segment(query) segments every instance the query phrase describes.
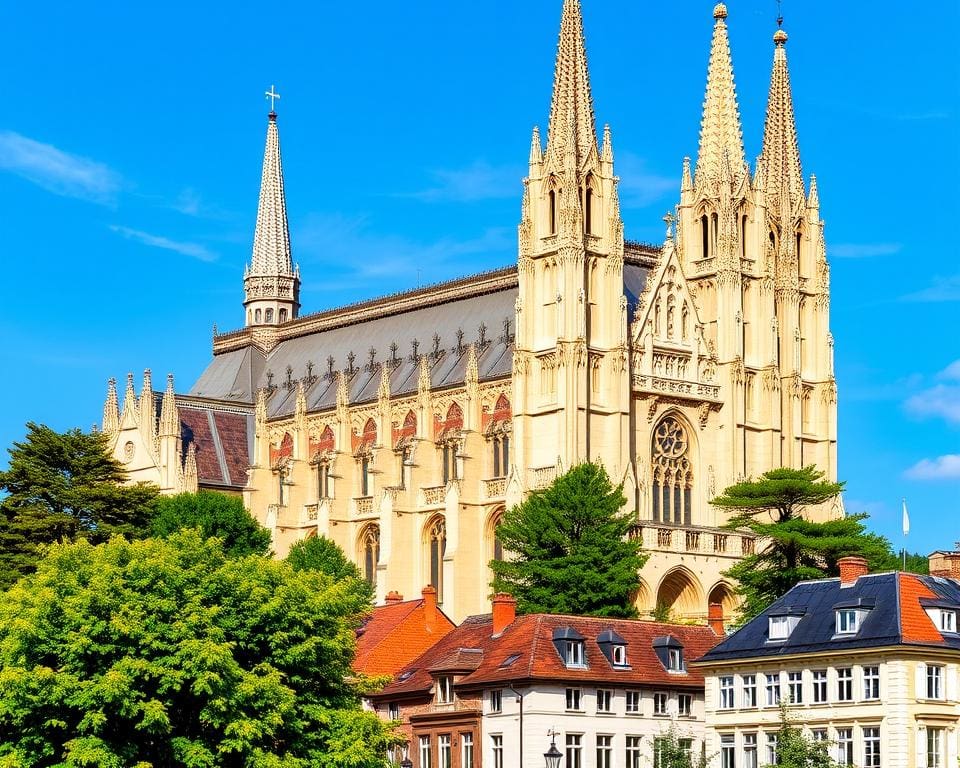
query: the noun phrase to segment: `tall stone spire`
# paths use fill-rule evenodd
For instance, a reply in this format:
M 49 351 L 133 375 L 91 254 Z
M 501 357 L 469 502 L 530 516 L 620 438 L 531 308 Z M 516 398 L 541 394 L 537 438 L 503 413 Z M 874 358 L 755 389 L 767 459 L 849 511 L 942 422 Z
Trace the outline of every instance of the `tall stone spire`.
M 786 32 L 778 28 L 774 35 L 775 50 L 766 117 L 762 151 L 762 161 L 764 166 L 767 207 L 770 212 L 779 212 L 785 208 L 798 215 L 804 199 L 804 189 L 785 46 L 788 38 Z M 781 204 L 781 197 L 786 197 L 787 207 Z
M 108 387 L 107 396 L 104 407 L 102 425 L 102 431 L 106 433 L 111 434 L 118 430 L 120 419 L 118 397 L 115 378 L 110 378 L 108 382 Z
M 269 114 L 258 211 L 251 262 L 245 271 L 244 280 L 246 316 L 246 325 L 275 325 L 296 317 L 299 309 L 299 268 L 294 266 L 292 261 L 277 121 L 277 114 L 272 110 Z
M 735 87 L 732 62 L 726 22 L 727 8 L 722 2 L 714 7 L 714 26 L 700 134 L 700 142 L 695 175 L 696 183 L 701 187 L 705 182 L 719 180 L 726 164 L 736 179 L 745 165 L 745 158 L 740 117 Z
M 580 0 L 564 0 L 555 70 L 555 74 L 548 135 L 547 154 L 554 162 L 556 169 L 562 167 L 562 157 L 568 153 L 573 154 L 578 170 L 590 153 L 597 150 L 597 137 L 584 40 Z
M 172 374 L 168 374 L 165 391 L 162 399 L 159 432 L 160 437 L 172 437 L 179 438 L 181 433 L 180 420 L 175 398 L 174 383 L 174 379 Z

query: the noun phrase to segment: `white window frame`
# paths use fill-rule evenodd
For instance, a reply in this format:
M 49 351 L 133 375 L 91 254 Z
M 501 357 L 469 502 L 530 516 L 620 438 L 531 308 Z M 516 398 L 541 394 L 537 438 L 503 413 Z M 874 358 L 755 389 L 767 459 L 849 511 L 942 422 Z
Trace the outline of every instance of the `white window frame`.
M 720 768 L 736 768 L 736 753 L 735 734 L 731 733 L 720 734 Z
M 625 694 L 626 706 L 625 710 L 627 715 L 638 715 L 642 713 L 642 693 L 638 690 L 626 690 Z
M 616 644 L 612 646 L 611 655 L 613 666 L 628 666 L 626 646 L 622 644 Z
M 940 612 L 940 630 L 943 632 L 957 634 L 957 613 L 955 610 L 943 609 Z
M 766 706 L 771 707 L 779 706 L 782 700 L 782 694 L 780 674 L 778 673 L 769 673 L 765 674 L 765 702 Z
M 614 763 L 613 758 L 613 734 L 596 734 L 596 768 L 613 768 Z
M 841 766 L 846 766 L 853 765 L 855 756 L 854 752 L 853 727 L 836 728 L 836 762 Z
M 491 689 L 488 694 L 489 712 L 492 713 L 502 713 L 502 689 Z
M 692 712 L 693 697 L 691 694 L 681 693 L 677 696 L 678 708 L 678 717 L 691 717 L 693 713 Z
M 751 675 L 745 675 L 741 677 L 742 687 L 742 708 L 757 708 L 757 689 L 756 674 Z
M 438 676 L 437 683 L 436 704 L 449 704 L 453 703 L 453 679 L 449 676 Z
M 791 630 L 790 623 L 790 617 L 786 616 L 769 616 L 768 634 L 769 640 L 773 641 L 780 640 L 784 640 L 788 638 Z
M 944 700 L 944 669 L 943 665 L 927 664 L 925 674 L 925 687 L 926 699 L 931 700 Z
M 683 671 L 684 669 L 682 649 L 676 648 L 668 648 L 668 671 Z
M 432 768 L 432 761 L 431 738 L 429 735 L 421 735 L 419 738 L 419 748 L 420 768 Z
M 787 673 L 788 683 L 788 693 L 791 704 L 803 704 L 803 675 L 801 671 L 791 671 Z
M 837 609 L 836 614 L 836 620 L 835 633 L 839 635 L 851 634 L 855 634 L 859 631 L 860 621 L 860 612 L 855 609 Z
M 565 697 L 566 711 L 571 712 L 583 712 L 582 703 L 583 705 L 582 689 L 575 687 L 565 688 Z
M 663 717 L 669 715 L 669 697 L 667 692 L 656 692 L 653 694 L 654 708 L 654 716 Z M 662 708 L 660 705 L 662 702 Z
M 882 764 L 882 748 L 880 730 L 879 726 L 870 726 L 862 728 L 863 740 L 863 762 L 862 764 L 864 768 L 880 768 Z
M 640 768 L 643 764 L 643 755 L 642 736 L 630 734 L 625 736 L 625 758 L 626 764 L 625 768 Z
M 719 690 L 719 695 L 718 708 L 724 710 L 735 709 L 735 699 L 734 676 L 722 676 L 718 678 Z
M 475 755 L 473 733 L 467 732 L 460 734 L 461 746 L 461 753 L 460 768 L 474 768 L 475 764 Z
M 492 768 L 504 768 L 503 755 L 503 734 L 490 734 L 491 746 L 491 751 L 493 759 L 493 764 Z
M 926 729 L 926 751 L 927 759 L 926 768 L 942 768 L 945 764 L 943 753 L 945 744 L 944 733 L 945 729 L 941 727 L 928 727 Z
M 879 700 L 881 696 L 880 681 L 880 668 L 878 665 L 862 666 L 863 692 L 863 699 L 866 701 L 872 701 Z
M 812 670 L 812 680 L 813 692 L 812 701 L 816 704 L 829 703 L 829 686 L 828 673 L 826 669 Z
M 565 640 L 565 665 L 569 668 L 573 667 L 580 668 L 585 666 L 584 659 L 584 642 L 581 640 Z
M 583 744 L 583 733 L 567 733 L 565 736 L 565 759 L 563 763 L 564 768 L 584 768 L 582 760 Z
M 609 689 L 596 689 L 596 712 L 602 714 L 608 714 L 613 712 L 612 706 L 613 698 L 613 691 Z
M 452 738 L 450 734 L 438 734 L 437 740 L 438 742 L 438 768 L 452 768 Z
M 758 768 L 758 741 L 756 732 L 742 733 L 743 755 L 744 759 L 742 768 Z
M 855 701 L 854 692 L 853 667 L 842 667 L 836 669 L 837 693 L 836 702 L 841 703 L 849 703 Z

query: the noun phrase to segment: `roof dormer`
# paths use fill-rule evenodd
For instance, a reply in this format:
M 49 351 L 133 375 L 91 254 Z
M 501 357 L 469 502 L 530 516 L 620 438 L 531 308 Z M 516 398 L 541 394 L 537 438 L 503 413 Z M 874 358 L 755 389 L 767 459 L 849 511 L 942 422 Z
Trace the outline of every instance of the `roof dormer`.
M 552 639 L 557 651 L 567 668 L 587 668 L 585 648 L 585 638 L 572 627 L 566 626 L 554 630 Z
M 661 663 L 668 672 L 675 673 L 684 673 L 687 671 L 683 653 L 683 644 L 675 637 L 671 635 L 656 637 L 653 641 L 653 649 Z
M 627 643 L 618 633 L 611 629 L 607 629 L 598 635 L 597 640 L 598 646 L 612 667 L 616 669 L 629 669 L 630 665 L 627 656 Z
M 920 603 L 938 631 L 945 634 L 958 635 L 958 613 L 960 613 L 960 606 L 949 601 L 940 599 L 920 598 Z
M 791 606 L 784 606 L 768 614 L 768 642 L 781 642 L 788 639 L 805 614 L 805 609 Z
M 876 601 L 872 598 L 857 598 L 859 599 L 845 601 L 835 604 L 833 608 L 835 615 L 835 626 L 834 639 L 856 636 L 870 611 L 875 607 Z

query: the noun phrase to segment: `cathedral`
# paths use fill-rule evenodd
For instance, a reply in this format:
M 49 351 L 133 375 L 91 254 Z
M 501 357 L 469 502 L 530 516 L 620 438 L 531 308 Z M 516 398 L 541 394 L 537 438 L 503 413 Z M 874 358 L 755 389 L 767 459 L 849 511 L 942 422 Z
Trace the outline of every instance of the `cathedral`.
M 490 559 L 503 557 L 496 527 L 504 511 L 581 461 L 599 461 L 623 491 L 648 558 L 636 601 L 641 614 L 668 607 L 674 620 L 704 620 L 712 602 L 735 609 L 733 586 L 722 573 L 756 546 L 753 538 L 724 529 L 725 513 L 708 503 L 729 484 L 779 466 L 815 465 L 837 479 L 837 399 L 829 318 L 829 279 L 816 179 L 802 177 L 783 29 L 777 28 L 761 154 L 751 170 L 746 160 L 723 3 L 716 5 L 696 163 L 684 158 L 675 213 L 666 217 L 666 242 L 654 247 L 626 240 L 619 204 L 611 128 L 596 129 L 579 0 L 564 0 L 546 142 L 534 127 L 522 193 L 516 263 L 505 268 L 312 314 L 300 314 L 300 274 L 292 259 L 276 113 L 270 112 L 252 257 L 244 275 L 243 328 L 214 336 L 211 363 L 188 392 L 155 391 L 147 372 L 138 398 L 129 374 L 122 403 L 111 379 L 102 424 L 131 479 L 155 482 L 165 494 L 207 488 L 237 494 L 272 535 L 277 556 L 303 538 L 322 534 L 339 543 L 375 587 L 378 604 L 392 591 L 411 597 L 432 584 L 444 611 L 455 620 L 489 610 Z M 843 514 L 838 503 L 820 515 Z

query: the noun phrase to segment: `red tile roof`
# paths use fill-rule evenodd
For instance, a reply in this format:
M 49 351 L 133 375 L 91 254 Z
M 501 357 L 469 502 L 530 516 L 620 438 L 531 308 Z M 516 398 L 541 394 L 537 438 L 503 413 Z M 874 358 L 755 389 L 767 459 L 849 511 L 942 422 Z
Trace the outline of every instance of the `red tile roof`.
M 206 410 L 180 407 L 180 417 L 184 448 L 192 442 L 195 446 L 198 477 L 201 484 L 208 483 L 222 484 L 225 482 L 216 450 L 214 437 L 211 430 Z
M 937 643 L 943 644 L 944 640 L 920 602 L 920 598 L 927 598 L 934 599 L 938 597 L 918 576 L 900 572 L 899 577 L 900 617 L 902 640 L 906 642 Z
M 665 670 L 652 645 L 655 638 L 671 635 L 683 645 L 685 661 L 693 660 L 706 653 L 719 639 L 708 627 L 670 624 L 647 621 L 533 614 L 518 617 L 497 637 L 492 637 L 492 619 L 490 615 L 471 617 L 418 658 L 401 669 L 394 682 L 387 686 L 377 697 L 420 693 L 430 690 L 433 684 L 431 671 L 445 668 L 450 659 L 469 650 L 476 667 L 457 681 L 459 688 L 480 687 L 499 682 L 553 681 L 612 684 L 622 686 L 666 685 L 672 687 L 703 688 L 703 674 L 694 668 L 680 673 Z M 567 669 L 553 642 L 554 629 L 573 628 L 585 638 L 586 669 Z M 606 630 L 615 630 L 626 643 L 629 668 L 613 668 L 600 649 L 596 638 Z M 517 658 L 506 667 L 502 664 L 513 655 Z
M 357 632 L 357 648 L 353 666 L 356 671 L 369 675 L 394 674 L 418 657 L 453 630 L 456 625 L 441 611 L 435 608 L 435 619 L 431 628 L 428 624 L 423 599 L 419 599 L 378 606 Z
M 221 412 L 214 412 L 214 419 L 223 449 L 226 468 L 229 475 L 228 483 L 237 486 L 245 486 L 247 479 L 247 469 L 250 463 L 247 427 L 247 416 L 242 414 Z

